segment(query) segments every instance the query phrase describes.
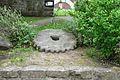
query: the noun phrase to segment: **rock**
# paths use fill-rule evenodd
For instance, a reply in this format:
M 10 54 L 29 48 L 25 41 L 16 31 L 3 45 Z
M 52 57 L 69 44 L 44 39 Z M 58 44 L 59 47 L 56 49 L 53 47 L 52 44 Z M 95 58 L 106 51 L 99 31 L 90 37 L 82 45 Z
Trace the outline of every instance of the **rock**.
M 6 50 L 12 47 L 12 46 L 10 42 L 4 39 L 0 36 L 0 50 Z

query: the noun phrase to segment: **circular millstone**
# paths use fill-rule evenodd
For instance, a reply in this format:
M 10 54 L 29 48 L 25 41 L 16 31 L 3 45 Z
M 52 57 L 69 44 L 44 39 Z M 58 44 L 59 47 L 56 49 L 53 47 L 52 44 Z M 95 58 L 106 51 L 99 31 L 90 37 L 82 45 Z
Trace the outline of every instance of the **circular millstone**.
M 60 29 L 45 29 L 47 30 L 40 31 L 36 37 L 34 38 L 33 43 L 33 47 L 34 47 L 40 51 L 51 52 L 65 52 L 65 51 L 74 49 L 76 46 L 77 41 L 76 40 L 75 36 L 71 33 L 66 32 Z

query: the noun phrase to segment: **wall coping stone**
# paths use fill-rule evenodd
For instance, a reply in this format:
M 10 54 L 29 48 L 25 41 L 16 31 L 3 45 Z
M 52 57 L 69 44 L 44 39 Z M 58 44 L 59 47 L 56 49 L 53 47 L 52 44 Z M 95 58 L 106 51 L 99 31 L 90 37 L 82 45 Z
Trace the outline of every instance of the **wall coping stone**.
M 119 69 L 109 68 L 93 67 L 76 66 L 48 66 L 50 67 L 45 66 L 31 65 L 30 66 L 22 67 L 15 66 L 11 66 L 3 68 L 0 68 L 0 80 L 6 78 L 29 78 L 27 79 L 32 78 L 43 78 L 47 77 L 56 78 L 66 78 L 71 77 L 71 76 L 76 78 L 77 77 L 79 76 L 81 79 L 86 80 L 99 80 L 98 78 L 100 78 L 100 80 L 118 80 L 120 79 L 120 69 L 118 68 Z

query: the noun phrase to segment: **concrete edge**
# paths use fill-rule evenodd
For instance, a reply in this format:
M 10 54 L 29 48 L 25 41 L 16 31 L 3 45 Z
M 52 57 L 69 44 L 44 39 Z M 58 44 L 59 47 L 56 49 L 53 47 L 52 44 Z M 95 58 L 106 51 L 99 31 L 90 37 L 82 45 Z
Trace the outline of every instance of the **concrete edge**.
M 120 78 L 120 70 L 116 70 L 109 68 L 103 68 L 97 67 L 99 68 L 92 67 L 88 67 L 72 66 L 68 67 L 58 66 L 53 66 L 47 67 L 34 65 L 30 65 L 30 66 L 23 67 L 11 66 L 3 68 L 0 68 L 0 79 L 5 78 L 38 78 L 47 77 L 62 78 L 66 78 L 71 76 L 75 77 L 76 76 L 81 76 L 84 80 L 84 78 L 89 77 L 101 76 L 101 77 L 106 79 L 104 80 L 109 80 L 110 77 L 110 79 L 111 80 L 112 80 L 111 78 L 114 78 L 114 80 L 119 80 Z

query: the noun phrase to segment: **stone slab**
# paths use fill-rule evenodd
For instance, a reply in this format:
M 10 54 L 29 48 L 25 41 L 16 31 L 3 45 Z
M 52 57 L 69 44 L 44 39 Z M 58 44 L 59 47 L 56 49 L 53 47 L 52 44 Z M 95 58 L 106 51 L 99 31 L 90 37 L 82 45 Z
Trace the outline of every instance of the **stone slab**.
M 69 67 L 59 66 L 50 66 L 48 67 L 44 66 L 30 65 L 32 66 L 20 67 L 22 68 L 15 66 L 17 67 L 13 66 L 15 67 L 9 67 L 0 69 L 0 80 L 43 80 L 41 79 L 46 80 L 119 80 L 120 78 L 120 72 L 119 70 L 115 70 L 112 68 L 104 68 L 96 67 L 98 68 L 94 67 L 89 67 L 73 66 Z

